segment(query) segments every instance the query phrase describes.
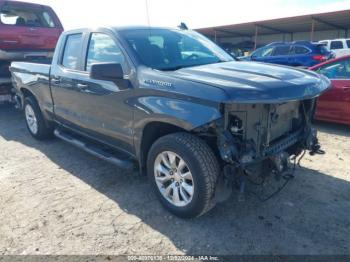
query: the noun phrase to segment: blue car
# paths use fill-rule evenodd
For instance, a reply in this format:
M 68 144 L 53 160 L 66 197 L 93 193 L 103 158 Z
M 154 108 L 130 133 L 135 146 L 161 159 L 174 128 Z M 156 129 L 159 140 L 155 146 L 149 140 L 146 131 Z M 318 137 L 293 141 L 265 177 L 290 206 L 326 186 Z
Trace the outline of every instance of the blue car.
M 306 67 L 310 67 L 330 59 L 334 57 L 334 54 L 330 51 L 323 45 L 318 43 L 314 43 L 307 41 L 296 41 L 294 42 L 275 42 L 267 45 L 256 50 L 248 57 L 241 59 L 243 60 L 247 60 L 270 63 L 285 65 L 290 66 Z

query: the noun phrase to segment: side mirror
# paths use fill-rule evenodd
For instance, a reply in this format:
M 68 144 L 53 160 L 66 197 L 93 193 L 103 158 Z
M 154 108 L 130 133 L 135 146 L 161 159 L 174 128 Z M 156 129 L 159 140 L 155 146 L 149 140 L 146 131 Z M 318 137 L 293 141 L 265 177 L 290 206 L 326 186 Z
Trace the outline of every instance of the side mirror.
M 101 80 L 112 81 L 114 82 L 118 80 L 123 80 L 124 75 L 123 70 L 121 66 L 121 64 L 115 63 L 100 63 L 96 64 L 91 65 L 90 75 L 91 80 L 92 79 Z

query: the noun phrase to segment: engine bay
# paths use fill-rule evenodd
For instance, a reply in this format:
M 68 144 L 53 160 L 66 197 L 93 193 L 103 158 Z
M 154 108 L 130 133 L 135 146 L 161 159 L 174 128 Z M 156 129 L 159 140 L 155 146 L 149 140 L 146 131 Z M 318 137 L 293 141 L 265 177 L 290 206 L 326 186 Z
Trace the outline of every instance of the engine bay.
M 319 153 L 323 153 L 318 142 L 316 130 L 312 129 L 312 121 L 315 111 L 316 103 L 315 99 L 300 101 L 294 101 L 276 104 L 226 104 L 224 110 L 224 117 L 220 123 L 216 123 L 215 128 L 217 139 L 217 146 L 222 160 L 223 170 L 223 178 L 232 182 L 236 186 L 240 193 L 240 198 L 243 199 L 247 180 L 255 185 L 263 182 L 267 177 L 272 176 L 279 180 L 282 178 L 287 182 L 293 177 L 296 166 L 307 151 L 311 154 Z

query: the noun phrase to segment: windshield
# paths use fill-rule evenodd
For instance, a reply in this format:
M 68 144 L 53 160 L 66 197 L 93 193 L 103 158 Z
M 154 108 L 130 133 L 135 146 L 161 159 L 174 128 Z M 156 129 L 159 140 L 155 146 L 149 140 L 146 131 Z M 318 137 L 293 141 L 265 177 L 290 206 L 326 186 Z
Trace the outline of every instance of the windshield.
M 135 30 L 126 30 L 120 32 L 121 36 L 125 39 L 128 44 L 142 64 L 157 70 L 176 70 L 181 68 L 209 64 L 229 61 L 233 61 L 233 58 L 215 44 L 203 36 L 196 32 L 187 30 L 155 29 L 137 29 Z

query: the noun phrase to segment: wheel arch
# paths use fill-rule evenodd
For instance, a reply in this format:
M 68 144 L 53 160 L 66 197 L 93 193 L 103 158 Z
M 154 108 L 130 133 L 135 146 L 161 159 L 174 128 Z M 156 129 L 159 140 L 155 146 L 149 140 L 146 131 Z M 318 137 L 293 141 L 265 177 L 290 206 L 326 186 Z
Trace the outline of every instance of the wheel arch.
M 37 102 L 37 100 L 33 92 L 28 89 L 24 87 L 22 87 L 21 89 L 20 87 L 20 91 L 21 107 L 23 110 L 24 106 L 24 102 L 26 97 L 33 97 Z
M 184 128 L 178 125 L 172 123 L 160 121 L 153 121 L 146 124 L 142 130 L 142 134 L 139 140 L 136 153 L 138 154 L 140 170 L 143 172 L 145 169 L 147 160 L 147 156 L 150 149 L 154 142 L 161 137 L 172 133 L 181 132 L 190 132 L 190 130 Z
M 24 106 L 25 100 L 27 97 L 31 97 L 34 99 L 38 106 L 44 118 L 44 120 L 46 127 L 51 128 L 52 126 L 52 119 L 51 115 L 46 112 L 48 111 L 43 110 L 42 106 L 40 103 L 40 101 L 36 96 L 30 89 L 23 87 L 22 87 L 18 90 L 20 90 L 20 98 L 21 108 L 24 109 Z

